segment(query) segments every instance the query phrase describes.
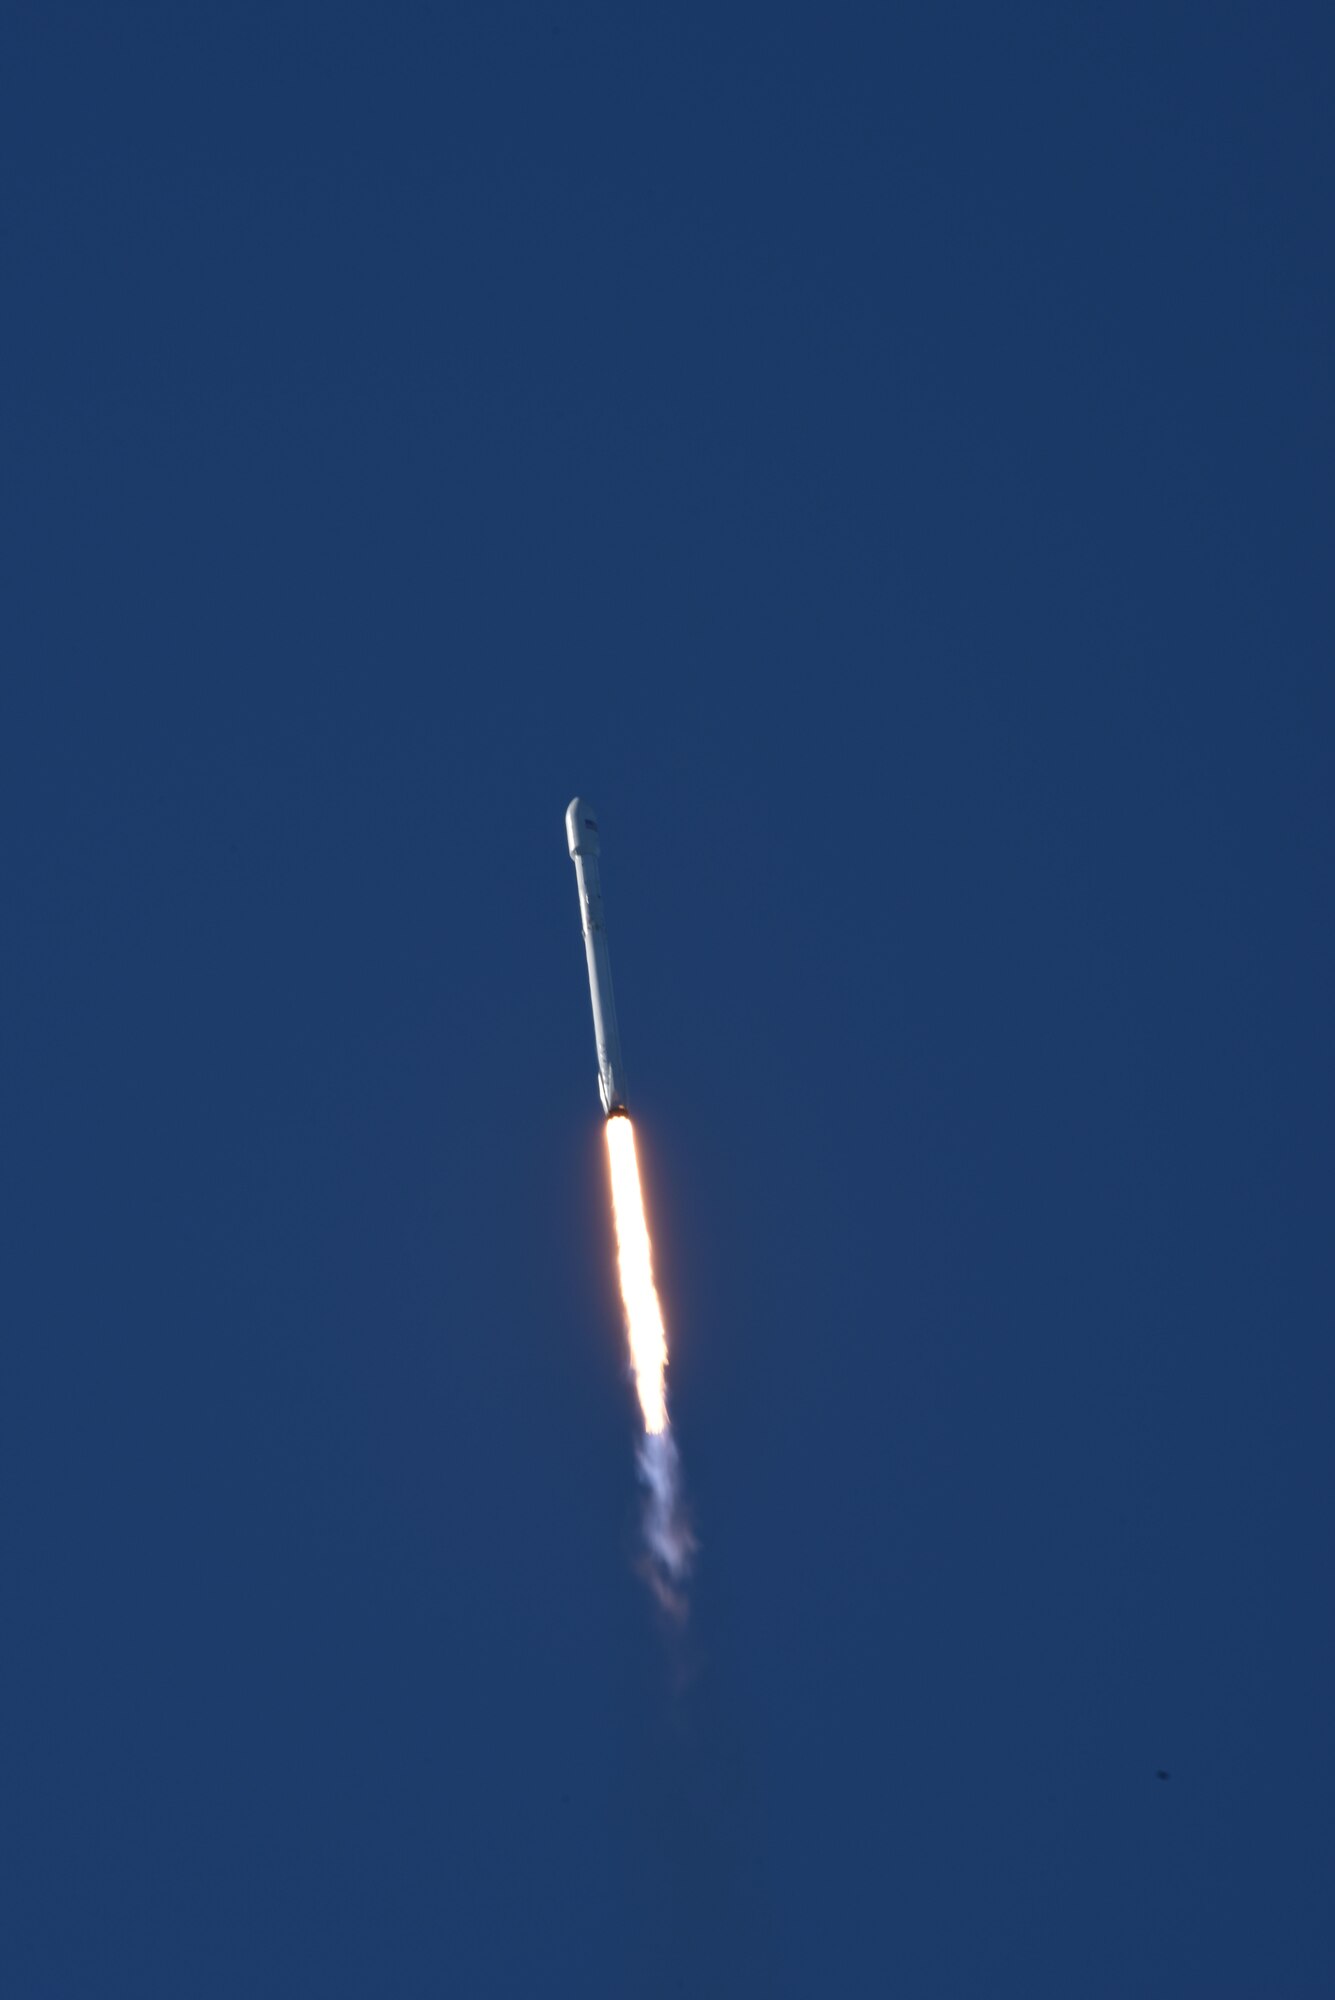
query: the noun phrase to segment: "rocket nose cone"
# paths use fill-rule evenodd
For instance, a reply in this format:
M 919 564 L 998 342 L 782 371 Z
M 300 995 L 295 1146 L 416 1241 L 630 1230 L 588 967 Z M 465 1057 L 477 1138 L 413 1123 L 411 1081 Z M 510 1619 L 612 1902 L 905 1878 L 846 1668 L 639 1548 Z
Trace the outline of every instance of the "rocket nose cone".
M 597 855 L 599 851 L 599 836 L 596 815 L 586 801 L 576 796 L 566 811 L 566 827 L 569 851 L 572 857 L 581 854 Z

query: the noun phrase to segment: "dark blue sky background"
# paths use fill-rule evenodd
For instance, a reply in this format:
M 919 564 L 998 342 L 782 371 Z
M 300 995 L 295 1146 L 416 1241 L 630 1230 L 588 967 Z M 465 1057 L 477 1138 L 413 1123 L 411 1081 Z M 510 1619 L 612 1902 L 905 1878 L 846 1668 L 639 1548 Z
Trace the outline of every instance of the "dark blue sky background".
M 1332 31 L 1327 7 L 1110 6 L 79 5 L 14 0 L 0 33 L 4 288 L 4 1316 L 0 1371 L 0 1992 L 17 2000 L 426 2000 L 426 1996 L 1325 1996 L 1335 1990 L 1331 1043 Z M 674 1651 L 635 1572 L 634 1415 L 614 1286 L 584 965 L 561 814 L 577 789 L 597 802 L 620 1012 L 673 1340 L 673 1403 L 702 1549 L 688 1641 Z

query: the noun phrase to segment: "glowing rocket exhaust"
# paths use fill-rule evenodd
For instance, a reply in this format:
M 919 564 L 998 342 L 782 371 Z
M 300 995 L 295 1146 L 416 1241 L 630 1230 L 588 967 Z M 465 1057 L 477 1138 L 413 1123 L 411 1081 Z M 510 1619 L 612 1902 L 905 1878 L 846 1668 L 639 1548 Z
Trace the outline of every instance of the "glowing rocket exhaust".
M 633 1371 L 646 1433 L 656 1435 L 667 1429 L 665 1378 L 667 1359 L 666 1333 L 652 1271 L 652 1255 L 643 1203 L 633 1127 L 627 1114 L 621 1113 L 607 1118 L 606 1131 L 621 1290 L 627 1321 Z
M 685 1610 L 681 1589 L 689 1570 L 694 1542 L 680 1506 L 676 1449 L 671 1436 L 666 1396 L 667 1337 L 653 1274 L 652 1253 L 639 1174 L 634 1129 L 626 1109 L 624 1072 L 614 1004 L 598 862 L 600 847 L 596 815 L 577 797 L 566 811 L 568 847 L 576 868 L 599 1067 L 599 1091 L 604 1110 L 619 1273 L 631 1362 L 645 1433 L 637 1459 L 648 1497 L 644 1528 L 652 1560 L 650 1575 L 662 1602 L 679 1615 Z

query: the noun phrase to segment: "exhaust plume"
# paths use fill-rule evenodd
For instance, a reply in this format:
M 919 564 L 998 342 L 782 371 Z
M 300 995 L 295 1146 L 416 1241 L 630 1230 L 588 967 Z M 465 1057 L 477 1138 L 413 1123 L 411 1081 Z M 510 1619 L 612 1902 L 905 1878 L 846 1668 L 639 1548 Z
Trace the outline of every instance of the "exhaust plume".
M 678 1457 L 671 1433 L 666 1396 L 667 1341 L 661 1306 L 653 1278 L 652 1255 L 639 1172 L 633 1125 L 622 1112 L 607 1119 L 606 1132 L 619 1272 L 632 1369 L 645 1431 L 638 1453 L 638 1468 L 647 1493 L 644 1528 L 650 1559 L 650 1576 L 661 1602 L 678 1616 L 685 1613 L 684 1585 L 696 1546 L 681 1504 Z

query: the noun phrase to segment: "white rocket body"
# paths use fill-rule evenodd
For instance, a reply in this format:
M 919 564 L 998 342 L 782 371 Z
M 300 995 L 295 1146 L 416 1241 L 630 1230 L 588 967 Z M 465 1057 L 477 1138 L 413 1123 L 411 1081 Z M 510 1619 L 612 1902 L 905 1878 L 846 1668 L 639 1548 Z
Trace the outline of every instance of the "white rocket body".
M 599 1090 L 604 1111 L 608 1116 L 626 1110 L 625 1079 L 614 1001 L 599 874 L 599 837 L 596 815 L 583 799 L 573 799 L 566 813 L 568 848 L 575 866 L 590 987 L 599 1071 Z

